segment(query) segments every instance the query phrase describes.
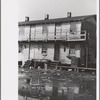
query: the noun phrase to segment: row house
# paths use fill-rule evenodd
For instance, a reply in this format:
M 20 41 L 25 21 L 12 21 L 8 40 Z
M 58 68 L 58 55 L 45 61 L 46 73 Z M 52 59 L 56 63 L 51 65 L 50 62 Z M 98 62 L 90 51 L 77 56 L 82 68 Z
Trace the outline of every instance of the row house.
M 68 12 L 66 17 L 64 18 L 49 19 L 49 15 L 47 14 L 46 13 L 45 18 L 46 19 L 42 20 L 29 21 L 29 17 L 26 17 L 25 21 L 21 22 L 18 23 L 19 31 L 18 45 L 19 47 L 19 64 L 25 65 L 28 61 L 33 61 L 35 65 L 34 66 L 36 65 L 36 62 L 43 62 L 43 64 L 48 61 L 55 62 L 57 63 L 58 62 L 62 65 L 71 65 L 72 61 L 72 58 L 77 58 L 78 60 L 78 66 L 81 67 L 81 66 L 86 67 L 95 67 L 96 65 L 96 15 L 77 16 L 73 17 L 72 17 L 70 12 Z

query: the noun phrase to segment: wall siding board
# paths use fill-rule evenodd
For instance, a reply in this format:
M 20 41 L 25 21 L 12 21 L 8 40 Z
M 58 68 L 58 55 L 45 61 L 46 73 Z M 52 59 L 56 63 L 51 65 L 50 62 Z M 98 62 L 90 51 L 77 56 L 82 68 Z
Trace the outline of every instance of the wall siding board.
M 87 40 L 88 52 L 88 65 L 92 65 L 96 63 L 96 25 L 93 23 L 96 23 L 94 19 L 95 18 L 88 18 L 87 20 L 82 23 L 82 28 L 83 30 L 87 30 L 87 36 L 88 42 Z M 89 32 L 89 37 L 88 35 Z M 92 66 L 88 66 L 91 67 L 92 67 Z M 93 67 L 94 67 L 95 66 L 93 66 Z
M 44 57 L 42 54 L 42 45 L 44 44 L 40 43 L 33 43 L 35 44 L 31 44 L 31 49 L 30 53 L 31 51 L 30 55 L 31 59 L 43 59 Z M 52 62 L 54 59 L 54 44 L 50 43 L 48 43 L 46 44 L 47 50 L 47 57 L 46 55 L 45 59 L 50 59 Z

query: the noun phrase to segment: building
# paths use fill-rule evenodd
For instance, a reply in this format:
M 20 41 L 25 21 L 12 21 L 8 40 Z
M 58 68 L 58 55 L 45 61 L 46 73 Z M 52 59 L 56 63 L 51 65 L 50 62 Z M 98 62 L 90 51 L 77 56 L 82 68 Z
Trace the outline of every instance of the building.
M 73 61 L 75 62 L 75 60 L 71 61 L 73 60 L 71 59 L 78 59 L 76 62 L 78 61 L 78 67 L 84 67 L 88 68 L 91 67 L 96 67 L 96 15 L 92 15 L 80 16 L 72 17 L 70 12 L 68 12 L 66 17 L 65 18 L 49 19 L 49 15 L 47 14 L 46 13 L 45 18 L 46 19 L 42 20 L 29 21 L 29 17 L 26 17 L 25 21 L 21 22 L 18 23 L 19 29 L 19 36 L 18 40 L 19 50 L 19 64 L 25 65 L 26 63 L 28 67 L 28 62 L 30 62 L 32 60 L 34 64 L 32 65 L 36 66 L 36 62 L 44 62 L 40 65 L 47 63 L 46 62 L 50 60 L 53 64 L 54 61 L 56 65 L 59 61 L 59 64 L 64 66 L 68 65 L 70 66 Z

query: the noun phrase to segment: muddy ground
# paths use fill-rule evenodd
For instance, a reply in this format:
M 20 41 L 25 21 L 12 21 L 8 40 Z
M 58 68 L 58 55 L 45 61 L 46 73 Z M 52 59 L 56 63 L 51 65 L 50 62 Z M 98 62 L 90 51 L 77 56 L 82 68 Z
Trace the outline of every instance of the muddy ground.
M 50 98 L 50 100 L 96 100 L 96 76 L 94 72 L 93 74 L 86 72 L 78 72 L 70 71 L 52 70 L 47 70 L 39 69 L 41 70 L 36 69 L 32 70 L 27 69 L 21 70 L 23 69 L 19 69 L 19 94 L 22 95 L 27 95 L 29 97 L 35 97 L 39 99 L 40 97 L 44 97 L 40 100 L 44 100 L 43 98 L 47 97 L 48 95 Z M 22 90 L 22 86 L 24 86 L 28 87 L 29 90 L 28 91 L 26 90 L 23 91 Z M 27 85 L 26 79 L 30 79 L 29 83 Z M 40 84 L 39 86 L 37 85 L 36 87 L 36 84 Z M 25 92 L 26 91 L 27 91 L 27 93 Z

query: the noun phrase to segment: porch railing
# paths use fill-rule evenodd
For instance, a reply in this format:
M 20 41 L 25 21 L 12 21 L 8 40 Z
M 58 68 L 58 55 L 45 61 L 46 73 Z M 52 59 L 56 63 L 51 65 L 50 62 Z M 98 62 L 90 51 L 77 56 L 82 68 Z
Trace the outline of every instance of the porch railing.
M 35 35 L 36 36 L 32 35 L 31 34 L 30 41 L 39 41 L 44 40 L 42 41 L 49 40 L 59 40 L 72 41 L 85 41 L 86 39 L 86 31 L 85 30 L 83 31 L 70 32 L 66 32 L 62 33 L 63 32 L 60 33 L 56 32 L 56 35 L 54 35 L 55 33 L 54 32 L 50 33 L 48 31 L 48 34 L 41 34 L 37 36 Z M 21 41 L 25 40 L 29 40 L 29 37 L 23 37 L 25 36 L 21 37 L 19 36 L 20 41 L 23 40 Z

